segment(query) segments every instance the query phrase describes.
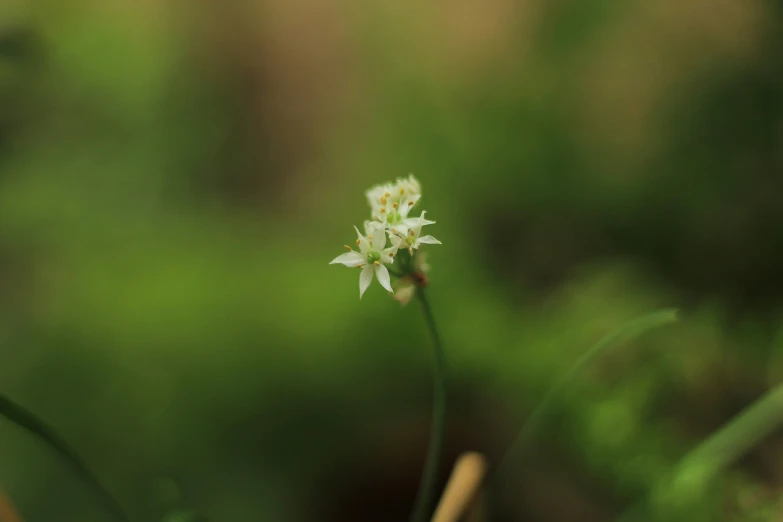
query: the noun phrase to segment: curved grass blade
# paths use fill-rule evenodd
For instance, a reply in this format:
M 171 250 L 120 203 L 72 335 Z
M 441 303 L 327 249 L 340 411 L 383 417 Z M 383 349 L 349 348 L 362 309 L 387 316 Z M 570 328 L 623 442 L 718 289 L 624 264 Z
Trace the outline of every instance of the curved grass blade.
M 17 404 L 0 393 L 0 414 L 15 424 L 39 438 L 69 464 L 75 473 L 87 484 L 92 487 L 106 510 L 112 513 L 116 519 L 125 522 L 130 520 L 124 512 L 121 506 L 101 484 L 85 464 L 82 459 L 68 444 L 62 437 L 30 411 Z
M 526 421 L 517 436 L 513 444 L 500 461 L 494 474 L 499 474 L 506 470 L 514 458 L 531 436 L 552 401 L 568 381 L 582 368 L 599 355 L 615 345 L 629 341 L 655 328 L 674 323 L 678 320 L 676 309 L 664 309 L 638 318 L 629 322 L 603 338 L 577 360 L 568 370 L 547 392 L 544 397 Z

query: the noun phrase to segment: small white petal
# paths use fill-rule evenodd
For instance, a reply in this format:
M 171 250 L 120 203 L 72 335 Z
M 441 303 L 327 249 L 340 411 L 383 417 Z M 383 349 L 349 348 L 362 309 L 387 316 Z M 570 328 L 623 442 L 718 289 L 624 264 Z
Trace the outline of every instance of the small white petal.
M 417 242 L 419 243 L 428 244 L 443 244 L 438 240 L 431 235 L 428 235 L 418 238 Z
M 393 255 L 395 255 L 400 245 L 396 245 L 386 249 L 381 252 L 381 257 L 380 259 L 382 263 L 391 264 L 394 262 Z
M 407 181 L 411 188 L 415 193 L 419 193 L 421 192 L 421 188 L 420 183 L 415 177 L 412 173 L 409 176 Z
M 365 221 L 364 224 L 365 234 L 369 236 L 379 232 L 381 233 L 384 231 L 385 227 L 384 223 L 377 221 Z
M 394 293 L 390 283 L 390 278 L 389 273 L 386 267 L 382 264 L 378 265 L 374 265 L 375 270 L 375 274 L 378 279 L 380 284 L 388 291 Z
M 426 211 L 422 211 L 422 212 L 415 228 L 415 235 L 416 237 L 420 236 L 421 229 L 424 224 Z
M 420 195 L 417 194 L 412 196 L 405 198 L 401 201 L 398 210 L 399 214 L 402 219 L 406 219 L 411 210 L 415 204 L 420 198 Z
M 350 251 L 352 252 L 347 252 L 339 256 L 329 263 L 332 264 L 342 264 L 346 266 L 353 267 L 366 263 L 365 259 L 362 255 L 354 251 Z
M 373 277 L 373 265 L 366 265 L 362 270 L 360 276 L 360 300 L 364 293 L 370 285 L 372 281 Z
M 394 236 L 398 236 L 403 238 L 408 236 L 408 232 L 411 227 L 403 223 L 400 223 L 390 227 L 390 240 Z
M 379 231 L 375 233 L 374 232 L 372 242 L 372 246 L 374 250 L 379 251 L 385 248 L 386 244 L 386 235 L 383 231 Z
M 359 242 L 359 247 L 362 253 L 362 254 L 366 253 L 369 249 L 370 244 L 366 237 L 362 235 L 358 228 L 354 226 L 355 231 L 356 230 Z
M 402 221 L 402 225 L 408 228 L 414 228 L 418 226 L 421 220 L 421 226 L 434 224 L 437 222 L 433 221 L 424 219 L 422 220 L 418 217 L 414 217 L 412 218 L 408 218 Z
M 399 248 L 404 240 L 400 237 L 395 235 L 390 235 L 390 240 L 394 248 Z

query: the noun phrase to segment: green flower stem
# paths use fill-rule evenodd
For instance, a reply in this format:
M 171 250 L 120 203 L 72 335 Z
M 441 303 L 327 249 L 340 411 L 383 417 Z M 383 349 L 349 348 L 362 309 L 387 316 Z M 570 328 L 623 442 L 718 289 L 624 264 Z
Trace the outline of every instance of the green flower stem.
M 121 506 L 101 484 L 84 463 L 80 456 L 50 427 L 26 409 L 0 394 L 0 415 L 5 417 L 10 421 L 41 439 L 71 466 L 75 473 L 87 484 L 92 487 L 107 511 L 111 513 L 118 520 L 125 522 L 130 520 L 124 512 Z
M 446 401 L 446 370 L 445 359 L 440 338 L 425 289 L 420 287 L 416 293 L 421 305 L 424 316 L 432 338 L 434 353 L 434 373 L 433 422 L 428 451 L 422 475 L 422 479 L 412 514 L 410 518 L 411 522 L 425 522 L 431 515 L 433 507 L 436 482 L 442 454 L 445 419 Z

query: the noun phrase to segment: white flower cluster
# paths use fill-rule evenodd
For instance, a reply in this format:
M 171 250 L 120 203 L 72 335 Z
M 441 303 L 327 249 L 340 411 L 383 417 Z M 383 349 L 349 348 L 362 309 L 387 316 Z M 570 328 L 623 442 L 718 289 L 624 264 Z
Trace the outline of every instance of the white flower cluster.
M 396 182 L 375 186 L 364 193 L 371 209 L 371 220 L 364 221 L 364 235 L 354 226 L 358 237 L 356 241 L 358 252 L 346 245 L 347 252 L 334 259 L 330 264 L 336 263 L 351 267 L 358 267 L 362 269 L 360 276 L 360 298 L 370 285 L 374 275 L 385 289 L 393 293 L 389 272 L 385 265 L 392 265 L 399 250 L 407 251 L 408 255 L 412 257 L 422 244 L 440 244 L 440 241 L 429 235 L 421 236 L 422 227 L 436 222 L 425 219 L 425 210 L 417 217 L 411 217 L 411 211 L 421 197 L 421 189 L 419 181 L 411 174 L 408 178 L 398 178 Z M 408 267 L 417 266 L 409 262 Z

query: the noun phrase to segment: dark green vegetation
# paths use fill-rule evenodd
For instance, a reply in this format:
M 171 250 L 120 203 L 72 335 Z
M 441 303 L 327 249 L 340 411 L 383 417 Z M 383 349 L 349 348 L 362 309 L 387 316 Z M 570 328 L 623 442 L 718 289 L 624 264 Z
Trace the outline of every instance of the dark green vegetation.
M 680 459 L 783 378 L 780 314 L 783 297 L 783 9 L 778 2 L 696 3 L 599 1 L 510 4 L 499 0 L 476 6 L 309 5 L 307 9 L 236 2 L 224 9 L 193 2 L 118 2 L 113 7 L 45 1 L 0 3 L 0 390 L 55 426 L 137 521 L 182 520 L 193 509 L 218 522 L 246 520 L 405 520 L 415 497 L 430 424 L 431 390 L 429 340 L 417 307 L 401 308 L 374 285 L 359 303 L 355 273 L 328 266 L 364 212 L 362 191 L 372 185 L 413 171 L 423 183 L 423 205 L 439 222 L 430 230 L 444 245 L 430 250 L 430 299 L 446 348 L 451 379 L 443 480 L 459 452 L 478 449 L 496 463 L 548 389 L 598 340 L 635 317 L 669 306 L 682 310 L 680 322 L 626 342 L 591 362 L 554 396 L 520 458 L 516 474 L 496 496 L 496 520 L 606 521 L 634 506 L 655 506 L 670 520 L 773 521 L 783 477 L 783 437 L 774 432 L 705 485 L 701 465 L 682 471 Z M 108 520 L 90 490 L 60 461 L 8 422 L 0 425 L 0 483 L 28 522 Z

